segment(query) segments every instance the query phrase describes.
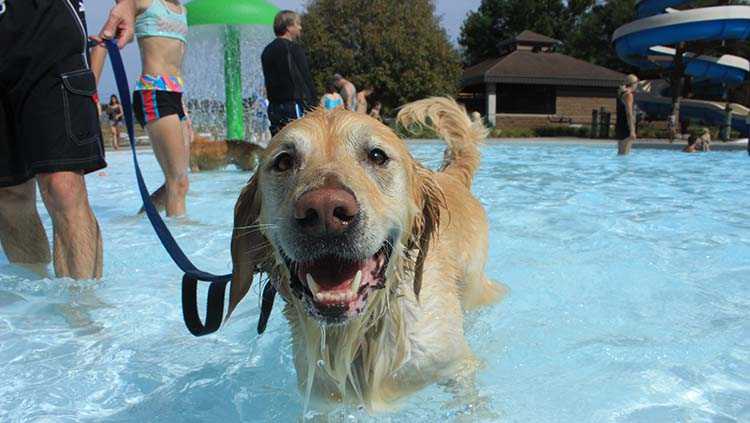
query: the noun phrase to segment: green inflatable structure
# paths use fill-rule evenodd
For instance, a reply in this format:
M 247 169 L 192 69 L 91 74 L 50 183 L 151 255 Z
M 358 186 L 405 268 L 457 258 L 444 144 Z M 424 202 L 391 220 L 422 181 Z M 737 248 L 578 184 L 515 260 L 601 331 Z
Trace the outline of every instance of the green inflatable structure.
M 245 135 L 242 90 L 241 57 L 239 25 L 256 25 L 271 26 L 278 9 L 265 0 L 194 0 L 186 4 L 189 26 L 210 25 L 219 25 L 224 26 L 224 64 L 226 105 L 225 103 L 227 140 L 243 140 Z

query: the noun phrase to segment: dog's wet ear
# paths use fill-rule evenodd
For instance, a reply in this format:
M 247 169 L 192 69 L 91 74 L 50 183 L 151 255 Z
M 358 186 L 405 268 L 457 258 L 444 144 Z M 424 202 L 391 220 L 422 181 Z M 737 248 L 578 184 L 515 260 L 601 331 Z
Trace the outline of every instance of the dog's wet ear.
M 441 216 L 441 209 L 445 201 L 443 193 L 430 171 L 419 166 L 416 173 L 416 190 L 415 194 L 420 211 L 415 218 L 412 227 L 412 232 L 409 250 L 412 251 L 416 249 L 416 257 L 414 267 L 414 273 L 413 290 L 418 300 L 421 289 L 425 259 L 427 255 L 432 239 L 438 235 L 438 229 Z
M 269 244 L 259 228 L 259 218 L 261 207 L 260 193 L 258 191 L 258 178 L 256 173 L 241 192 L 236 204 L 234 214 L 234 226 L 231 244 L 231 254 L 233 267 L 230 294 L 230 301 L 227 316 L 227 320 L 236 307 L 248 292 L 251 286 L 253 275 L 260 271 L 259 266 L 266 260 L 269 250 Z

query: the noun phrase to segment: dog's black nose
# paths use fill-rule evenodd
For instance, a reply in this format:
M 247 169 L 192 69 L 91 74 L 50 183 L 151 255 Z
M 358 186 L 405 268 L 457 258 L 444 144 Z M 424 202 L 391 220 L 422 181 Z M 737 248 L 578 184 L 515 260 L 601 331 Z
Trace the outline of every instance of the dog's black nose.
M 301 196 L 294 205 L 294 217 L 298 225 L 306 232 L 317 234 L 340 234 L 353 222 L 359 212 L 359 206 L 353 195 L 348 191 L 339 187 L 325 187 L 309 191 Z

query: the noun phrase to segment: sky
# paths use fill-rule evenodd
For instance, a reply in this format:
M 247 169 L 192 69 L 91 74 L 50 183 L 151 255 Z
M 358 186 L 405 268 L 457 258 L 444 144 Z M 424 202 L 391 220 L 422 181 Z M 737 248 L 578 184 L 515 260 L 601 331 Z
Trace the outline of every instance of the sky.
M 442 23 L 452 41 L 456 44 L 461 25 L 468 12 L 477 10 L 482 0 L 436 0 L 437 12 L 441 17 Z M 95 0 L 85 0 L 88 29 L 89 33 L 98 33 L 105 21 L 112 3 L 111 1 Z M 131 85 L 140 73 L 140 61 L 137 46 L 132 43 L 123 50 L 123 57 Z M 110 94 L 116 91 L 109 63 L 106 64 L 99 88 L 101 98 L 108 98 Z M 269 0 L 281 9 L 289 9 L 302 12 L 307 0 Z

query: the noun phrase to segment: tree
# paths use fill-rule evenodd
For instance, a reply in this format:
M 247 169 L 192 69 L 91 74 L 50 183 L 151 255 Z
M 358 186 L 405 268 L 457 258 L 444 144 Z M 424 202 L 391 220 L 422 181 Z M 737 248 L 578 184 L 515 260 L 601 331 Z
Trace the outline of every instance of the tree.
M 339 73 L 361 88 L 370 84 L 375 90 L 374 97 L 383 104 L 384 110 L 390 110 L 407 102 L 434 95 L 455 95 L 461 72 L 459 56 L 450 43 L 446 33 L 435 14 L 435 3 L 430 0 L 311 0 L 303 18 L 303 42 L 307 49 L 314 81 L 320 91 L 335 73 Z
M 634 70 L 631 66 L 621 60 L 617 55 L 612 42 L 612 36 L 616 29 L 636 19 L 636 0 L 610 0 L 602 4 L 597 4 L 583 15 L 577 27 L 572 31 L 564 46 L 564 52 L 582 60 L 618 71 L 628 73 Z
M 476 12 L 471 12 L 462 25 L 459 43 L 464 48 L 464 62 L 468 65 L 473 65 L 487 59 L 498 57 L 501 53 L 498 46 L 501 41 L 511 38 L 524 30 L 528 30 L 560 40 L 565 41 L 580 17 L 595 2 L 591 0 L 504 0 L 482 0 L 480 7 Z

